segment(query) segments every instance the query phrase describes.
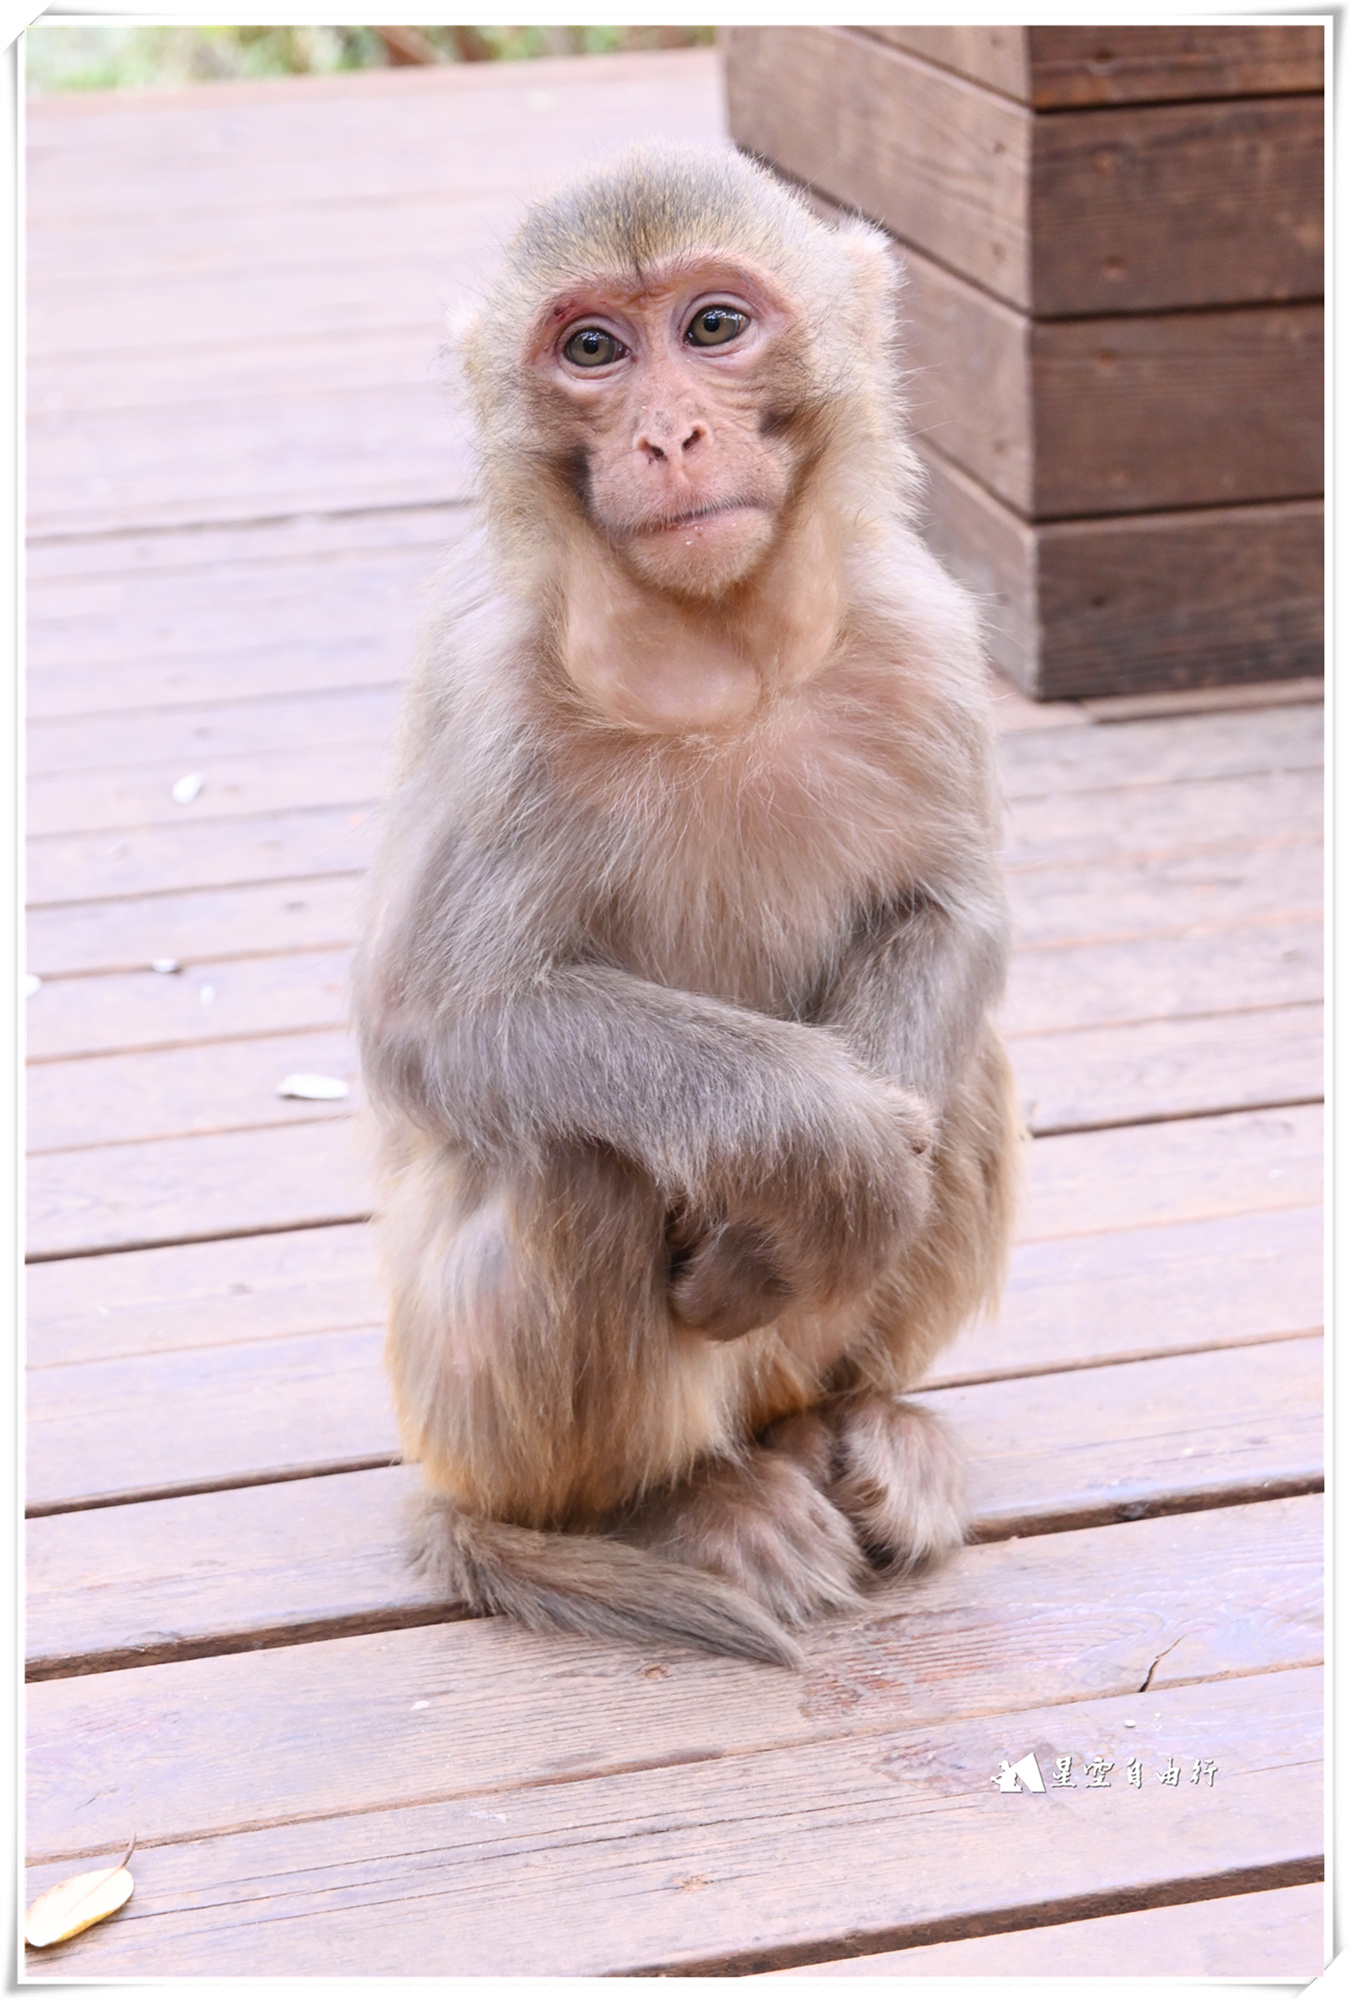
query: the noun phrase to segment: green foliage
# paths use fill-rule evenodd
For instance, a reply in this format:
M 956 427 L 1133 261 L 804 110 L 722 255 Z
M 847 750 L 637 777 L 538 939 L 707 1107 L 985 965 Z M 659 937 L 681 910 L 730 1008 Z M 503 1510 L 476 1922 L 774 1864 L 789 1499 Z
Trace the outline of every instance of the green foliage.
M 28 94 L 112 88 L 171 88 L 218 79 L 266 77 L 385 66 L 391 62 L 504 60 L 689 46 L 713 42 L 713 27 L 424 26 L 413 29 L 381 29 L 365 26 L 178 26 L 80 22 L 41 18 L 24 36 Z

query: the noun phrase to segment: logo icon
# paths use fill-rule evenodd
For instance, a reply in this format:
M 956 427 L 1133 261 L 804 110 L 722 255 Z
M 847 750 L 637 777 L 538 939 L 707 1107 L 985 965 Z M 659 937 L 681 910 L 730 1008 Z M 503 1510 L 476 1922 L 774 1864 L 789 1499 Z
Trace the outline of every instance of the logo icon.
M 1035 1753 L 1030 1751 L 1026 1756 L 1013 1765 L 1006 1759 L 1001 1760 L 1000 1770 L 991 1780 L 1000 1793 L 1020 1793 L 1025 1789 L 1030 1792 L 1043 1793 L 1046 1789 Z

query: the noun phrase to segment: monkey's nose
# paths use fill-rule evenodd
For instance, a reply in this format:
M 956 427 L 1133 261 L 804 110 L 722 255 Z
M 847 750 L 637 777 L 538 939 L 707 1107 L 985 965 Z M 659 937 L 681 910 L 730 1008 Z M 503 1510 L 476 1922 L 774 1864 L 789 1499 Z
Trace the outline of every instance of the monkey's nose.
M 635 448 L 653 462 L 690 454 L 707 437 L 707 426 L 698 419 L 673 423 L 668 421 L 659 413 L 647 424 L 641 427 L 634 441 Z

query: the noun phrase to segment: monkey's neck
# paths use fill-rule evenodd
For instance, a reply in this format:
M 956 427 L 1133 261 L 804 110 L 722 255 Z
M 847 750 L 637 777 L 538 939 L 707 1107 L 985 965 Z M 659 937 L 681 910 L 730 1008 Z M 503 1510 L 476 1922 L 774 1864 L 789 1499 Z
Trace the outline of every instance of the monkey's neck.
M 615 553 L 593 535 L 569 549 L 562 584 L 567 616 L 561 638 L 562 665 L 574 683 L 608 719 L 653 734 L 719 732 L 747 719 L 767 696 L 809 680 L 823 667 L 837 640 L 845 606 L 844 555 L 821 510 L 815 508 L 793 521 L 751 581 L 714 603 L 676 599 L 638 580 Z

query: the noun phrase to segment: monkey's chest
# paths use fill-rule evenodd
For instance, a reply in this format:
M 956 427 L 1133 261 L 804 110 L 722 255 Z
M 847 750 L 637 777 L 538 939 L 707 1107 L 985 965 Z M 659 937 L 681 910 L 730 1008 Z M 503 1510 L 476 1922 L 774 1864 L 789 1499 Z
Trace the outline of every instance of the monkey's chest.
M 664 837 L 645 842 L 602 915 L 604 953 L 640 977 L 779 1014 L 801 1013 L 869 912 L 900 894 L 914 878 L 914 856 L 905 832 L 903 800 L 872 801 L 869 813 L 810 811 L 802 800 L 791 803 L 781 795 L 761 809 L 728 813 L 713 824 L 694 814 L 686 826 L 668 819 Z

